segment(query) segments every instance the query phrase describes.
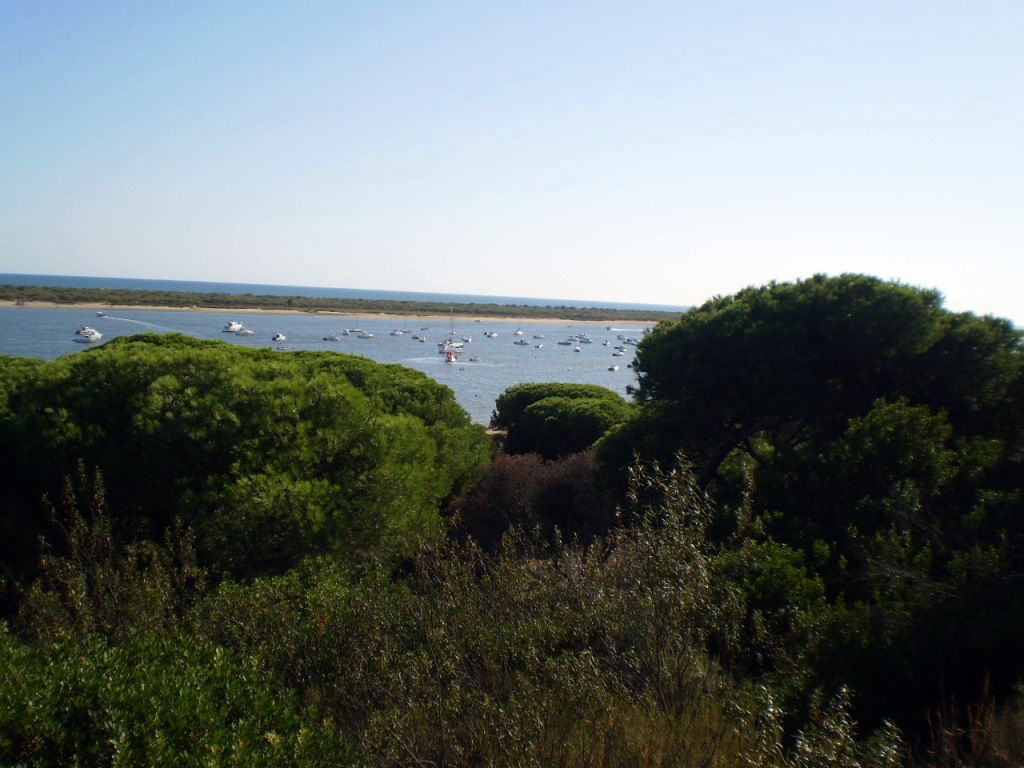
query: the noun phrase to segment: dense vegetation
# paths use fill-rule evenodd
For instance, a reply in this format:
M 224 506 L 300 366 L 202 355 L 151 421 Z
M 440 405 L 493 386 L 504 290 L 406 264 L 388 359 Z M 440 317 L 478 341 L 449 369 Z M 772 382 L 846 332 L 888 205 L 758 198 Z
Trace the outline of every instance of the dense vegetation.
M 29 286 L 2 284 L 0 288 L 0 300 L 44 302 L 58 304 L 87 303 L 128 306 L 197 307 L 223 309 L 264 309 L 335 312 L 363 315 L 383 314 L 406 315 L 447 315 L 451 312 L 463 316 L 559 319 L 586 321 L 648 321 L 670 316 L 671 313 L 654 310 L 617 309 L 597 307 L 510 305 L 487 303 L 451 303 L 371 299 L 161 291 L 43 286 Z
M 0 763 L 34 765 L 473 765 L 785 767 L 1008 766 L 1024 763 L 1024 663 L 1018 640 L 1024 628 L 1024 352 L 1020 333 L 1002 320 L 946 312 L 937 294 L 857 275 L 748 289 L 662 323 L 639 344 L 636 403 L 598 388 L 551 384 L 513 386 L 496 403 L 493 426 L 505 432 L 499 457 L 445 388 L 412 371 L 329 353 L 279 354 L 172 336 L 123 338 L 57 361 L 0 359 L 0 437 L 7 460 L 0 514 L 6 621 L 0 642 Z

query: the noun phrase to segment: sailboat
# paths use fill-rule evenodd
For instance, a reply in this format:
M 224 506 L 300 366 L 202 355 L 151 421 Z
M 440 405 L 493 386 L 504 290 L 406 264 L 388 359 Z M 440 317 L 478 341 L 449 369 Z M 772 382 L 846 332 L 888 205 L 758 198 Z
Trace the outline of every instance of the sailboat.
M 450 313 L 450 328 L 447 338 L 439 344 L 439 351 L 445 355 L 445 361 L 449 363 L 454 363 L 458 362 L 458 353 L 462 351 L 463 343 L 454 340 L 454 308 L 452 307 Z

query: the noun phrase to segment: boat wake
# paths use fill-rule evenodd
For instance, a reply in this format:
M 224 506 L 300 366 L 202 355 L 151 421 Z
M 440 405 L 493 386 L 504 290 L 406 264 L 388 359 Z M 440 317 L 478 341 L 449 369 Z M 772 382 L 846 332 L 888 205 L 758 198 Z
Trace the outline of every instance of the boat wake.
M 116 316 L 106 315 L 101 319 L 108 320 L 112 320 L 135 324 L 156 329 L 167 330 L 176 330 L 171 327 L 132 318 L 118 317 Z

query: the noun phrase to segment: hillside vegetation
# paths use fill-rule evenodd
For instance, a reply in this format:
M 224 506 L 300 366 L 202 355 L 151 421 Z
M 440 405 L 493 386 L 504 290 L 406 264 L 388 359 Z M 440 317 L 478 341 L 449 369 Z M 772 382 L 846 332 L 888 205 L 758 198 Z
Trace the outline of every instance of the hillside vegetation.
M 0 763 L 25 765 L 674 766 L 690 767 L 999 768 L 1024 764 L 1024 396 L 1024 349 L 1020 332 L 1001 319 L 947 312 L 937 293 L 855 275 L 749 288 L 661 322 L 638 346 L 635 400 L 576 384 L 524 384 L 506 390 L 494 407 L 498 443 L 470 422 L 447 389 L 417 372 L 331 353 L 275 353 L 171 335 L 122 338 L 56 361 L 0 358 L 1 555 L 5 577 L 0 652 Z

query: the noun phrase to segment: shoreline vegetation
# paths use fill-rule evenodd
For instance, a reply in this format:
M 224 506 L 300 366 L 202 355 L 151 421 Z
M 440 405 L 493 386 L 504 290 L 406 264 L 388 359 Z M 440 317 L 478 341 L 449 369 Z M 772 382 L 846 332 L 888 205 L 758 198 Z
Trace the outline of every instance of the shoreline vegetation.
M 451 313 L 463 318 L 652 322 L 679 316 L 678 312 L 587 307 L 512 305 L 481 303 L 455 303 L 420 301 L 377 300 L 346 298 L 159 291 L 31 286 L 4 284 L 0 286 L 0 304 L 16 304 L 31 307 L 54 305 L 59 307 L 187 310 L 191 311 L 282 312 L 298 314 L 316 314 L 400 316 L 447 316 Z

